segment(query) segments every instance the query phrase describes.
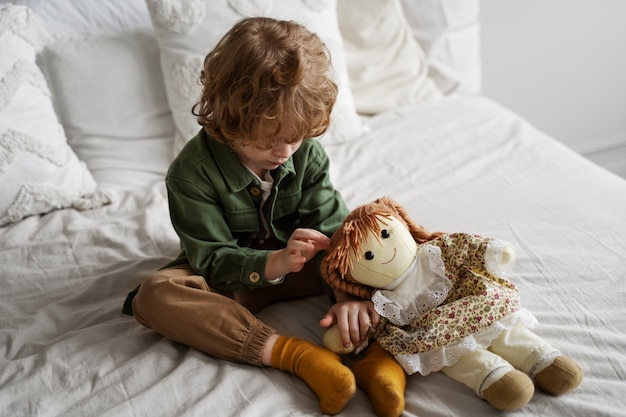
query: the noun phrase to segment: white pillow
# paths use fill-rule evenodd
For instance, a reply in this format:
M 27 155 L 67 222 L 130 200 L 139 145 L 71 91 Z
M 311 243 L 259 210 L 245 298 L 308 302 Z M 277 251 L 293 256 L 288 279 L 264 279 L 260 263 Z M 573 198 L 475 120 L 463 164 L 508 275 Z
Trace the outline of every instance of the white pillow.
M 16 0 L 12 3 L 23 4 L 29 7 L 39 19 L 48 33 L 55 39 L 61 38 L 80 37 L 86 34 L 103 33 L 110 33 L 141 28 L 149 29 L 152 25 L 146 4 L 140 0 Z
M 335 79 L 339 88 L 337 102 L 333 111 L 331 125 L 328 132 L 320 139 L 323 144 L 343 142 L 360 136 L 366 129 L 356 112 L 349 86 L 342 41 L 337 22 L 336 9 L 336 0 L 147 0 L 161 52 L 161 60 L 169 102 L 177 129 L 175 152 L 179 151 L 186 142 L 197 133 L 200 128 L 190 110 L 202 91 L 198 81 L 204 58 L 220 39 L 236 22 L 245 17 L 260 15 L 299 22 L 317 34 L 325 42 L 331 53 Z
M 174 125 L 167 101 L 159 59 L 159 50 L 153 33 L 139 29 L 107 35 L 94 35 L 73 39 L 62 39 L 49 45 L 41 54 L 42 65 L 52 90 L 56 109 L 65 128 L 70 146 L 87 165 L 100 187 L 117 190 L 147 186 L 163 179 L 173 156 Z
M 445 94 L 475 95 L 481 93 L 482 83 L 482 73 L 480 51 L 480 37 L 479 0 L 401 0 L 406 18 L 411 26 L 416 39 L 423 49 L 427 57 L 430 70 L 430 75 L 439 89 Z
M 50 98 L 50 93 L 44 77 L 35 62 L 36 54 L 48 40 L 48 34 L 26 6 L 11 6 L 0 7 L 0 98 L 0 226 L 17 221 L 29 215 L 46 213 L 55 209 L 72 207 L 82 209 L 98 207 L 108 202 L 108 196 L 96 191 L 96 183 L 87 169 L 67 144 L 65 134 L 58 120 Z
M 338 22 L 343 38 L 350 84 L 357 111 L 364 114 L 374 114 L 405 105 L 442 96 L 428 75 L 428 66 L 424 53 L 413 36 L 411 29 L 405 18 L 400 0 L 338 0 Z

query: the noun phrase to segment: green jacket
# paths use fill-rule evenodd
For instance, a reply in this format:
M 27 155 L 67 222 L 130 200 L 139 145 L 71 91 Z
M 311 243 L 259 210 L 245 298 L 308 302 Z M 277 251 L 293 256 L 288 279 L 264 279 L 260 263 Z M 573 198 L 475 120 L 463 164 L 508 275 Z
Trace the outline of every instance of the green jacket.
M 252 239 L 261 228 L 258 211 L 262 196 L 259 182 L 239 161 L 230 148 L 211 137 L 202 130 L 184 148 L 170 166 L 166 179 L 171 220 L 180 240 L 182 250 L 179 256 L 167 266 L 188 263 L 194 271 L 205 278 L 210 286 L 221 291 L 234 291 L 245 287 L 252 288 L 269 285 L 264 278 L 265 263 L 270 251 L 249 248 Z M 272 172 L 274 186 L 262 212 L 274 236 L 285 243 L 296 228 L 313 228 L 329 236 L 340 226 L 348 211 L 344 200 L 331 184 L 329 173 L 329 159 L 319 142 L 308 138 L 287 162 Z M 323 253 L 318 253 L 318 263 Z

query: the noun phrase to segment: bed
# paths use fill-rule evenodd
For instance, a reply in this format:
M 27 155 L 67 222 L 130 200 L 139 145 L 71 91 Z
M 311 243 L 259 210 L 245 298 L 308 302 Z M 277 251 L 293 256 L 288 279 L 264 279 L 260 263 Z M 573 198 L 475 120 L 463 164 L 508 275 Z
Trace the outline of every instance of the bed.
M 558 416 L 626 416 L 626 181 L 581 157 L 502 106 L 480 94 L 479 17 L 477 0 L 334 1 L 120 0 L 31 0 L 0 3 L 0 222 L 0 416 L 319 416 L 318 398 L 301 380 L 285 373 L 221 361 L 162 337 L 121 312 L 126 292 L 178 253 L 178 239 L 170 224 L 163 178 L 170 160 L 197 126 L 187 111 L 196 92 L 198 58 L 232 22 L 245 15 L 264 14 L 301 21 L 322 35 L 331 52 L 340 93 L 330 131 L 319 139 L 330 156 L 333 181 L 351 208 L 385 195 L 402 203 L 415 221 L 432 230 L 464 231 L 507 240 L 517 250 L 517 263 L 510 275 L 521 291 L 523 304 L 540 319 L 535 331 L 584 367 L 585 380 L 573 393 L 557 398 L 538 392 L 527 406 L 510 414 L 495 411 L 471 391 L 439 373 L 409 377 L 405 416 Z M 330 305 L 323 295 L 270 306 L 258 315 L 279 331 L 320 343 L 324 330 L 317 324 Z M 368 398 L 360 390 L 339 416 L 374 416 Z M 352 354 L 344 356 L 347 365 L 356 360 Z

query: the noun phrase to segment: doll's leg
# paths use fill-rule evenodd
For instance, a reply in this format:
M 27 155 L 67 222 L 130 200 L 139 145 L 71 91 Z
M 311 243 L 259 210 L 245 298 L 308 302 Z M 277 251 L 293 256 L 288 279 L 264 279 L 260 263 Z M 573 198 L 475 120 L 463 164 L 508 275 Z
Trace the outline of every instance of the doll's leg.
M 483 398 L 492 406 L 497 409 L 510 411 L 520 408 L 529 401 L 534 393 L 533 383 L 527 375 L 515 369 L 506 360 L 487 350 L 478 349 L 462 356 L 456 364 L 442 368 L 442 372 L 451 378 L 464 384 L 475 392 L 479 397 Z
M 234 300 L 212 291 L 201 276 L 195 275 L 188 266 L 180 266 L 159 271 L 145 279 L 132 302 L 133 312 L 137 321 L 174 341 L 185 344 L 222 359 L 259 366 L 263 366 L 263 350 L 273 341 L 271 353 L 271 366 L 291 373 L 303 379 L 319 397 L 321 411 L 327 414 L 335 414 L 343 408 L 354 394 L 356 389 L 354 376 L 337 355 L 308 341 L 276 335 L 274 330 L 259 320 L 246 308 Z
M 378 342 L 374 342 L 366 350 L 364 356 L 354 366 L 352 370 L 355 376 L 356 382 L 358 387 L 367 393 L 373 408 L 378 417 L 399 417 L 404 410 L 405 402 L 406 373 L 392 355 L 381 347 Z
M 581 383 L 583 376 L 583 371 L 576 363 L 562 354 L 543 339 L 523 326 L 518 326 L 510 330 L 504 331 L 494 340 L 489 349 L 506 359 L 516 368 L 529 375 L 535 382 L 538 387 L 547 392 L 554 395 L 562 395 L 572 390 Z

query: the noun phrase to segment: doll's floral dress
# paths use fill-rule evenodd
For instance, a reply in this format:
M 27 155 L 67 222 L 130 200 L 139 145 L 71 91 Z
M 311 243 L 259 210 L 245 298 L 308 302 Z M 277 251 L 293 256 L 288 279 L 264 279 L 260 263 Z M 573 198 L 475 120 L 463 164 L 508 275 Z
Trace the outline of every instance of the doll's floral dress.
M 419 373 L 425 375 L 456 363 L 461 356 L 472 350 L 488 347 L 502 330 L 511 328 L 521 323 L 529 327 L 537 322 L 532 314 L 520 306 L 518 290 L 512 283 L 501 277 L 500 262 L 505 243 L 498 240 L 462 233 L 444 235 L 419 246 L 415 261 L 409 270 L 388 287 L 376 291 L 371 299 L 382 318 L 372 335 L 384 349 L 392 353 L 408 374 Z

